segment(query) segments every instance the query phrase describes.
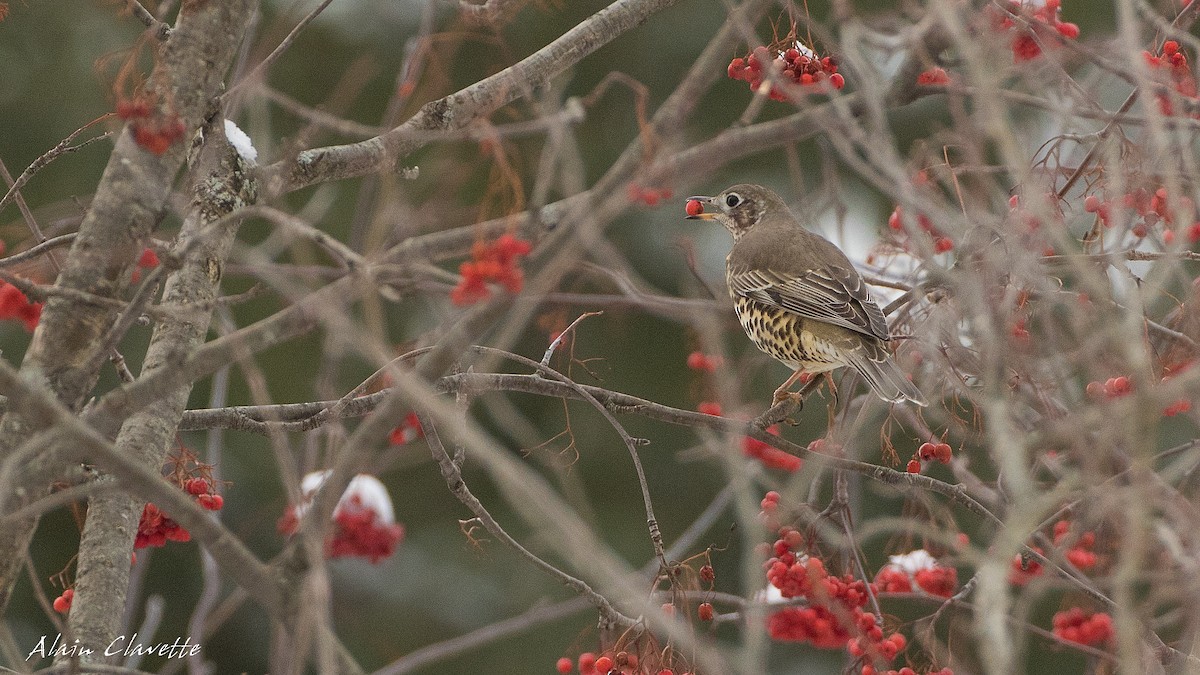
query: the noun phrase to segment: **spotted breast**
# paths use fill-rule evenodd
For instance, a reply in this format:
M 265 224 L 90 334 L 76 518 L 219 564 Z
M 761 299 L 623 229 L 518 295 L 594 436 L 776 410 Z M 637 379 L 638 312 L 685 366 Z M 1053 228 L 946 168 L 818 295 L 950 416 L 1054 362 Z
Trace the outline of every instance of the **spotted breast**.
M 845 364 L 838 351 L 833 345 L 817 337 L 804 327 L 806 320 L 793 312 L 736 295 L 734 299 L 736 313 L 745 332 L 760 350 L 783 362 L 794 370 L 800 369 L 812 373 L 826 372 Z

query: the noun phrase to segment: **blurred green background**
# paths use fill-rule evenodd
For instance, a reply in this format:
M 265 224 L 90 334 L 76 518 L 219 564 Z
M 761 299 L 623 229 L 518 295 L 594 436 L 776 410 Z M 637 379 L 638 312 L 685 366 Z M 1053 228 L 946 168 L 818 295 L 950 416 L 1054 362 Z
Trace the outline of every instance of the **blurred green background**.
M 331 563 L 335 620 L 339 635 L 369 671 L 405 654 L 570 595 L 492 540 L 473 550 L 458 527 L 468 512 L 449 494 L 422 441 L 398 450 L 392 470 L 383 475 L 407 534 L 396 556 L 376 565 L 349 559 Z M 141 25 L 120 12 L 121 2 L 14 2 L 0 28 L 0 157 L 14 175 L 72 131 L 112 109 L 112 67 L 96 67 L 139 39 Z M 320 105 L 351 71 L 366 77 L 345 116 L 365 124 L 377 124 L 395 83 L 405 41 L 415 34 L 426 3 L 410 0 L 332 3 L 273 69 L 270 84 L 306 105 Z M 708 391 L 684 362 L 698 341 L 684 326 L 631 311 L 611 310 L 583 324 L 574 347 L 577 357 L 602 359 L 591 364 L 606 387 L 691 410 Z M 617 437 L 584 405 L 568 407 L 580 458 L 567 471 L 553 448 L 535 451 L 530 460 L 560 467 L 551 474 L 618 555 L 638 567 L 652 556 L 633 470 Z M 586 95 L 613 69 L 648 86 L 651 112 L 664 99 L 721 24 L 726 6 L 717 0 L 685 0 L 598 51 L 558 80 L 567 95 Z M 432 63 L 410 109 L 522 58 L 608 3 L 597 1 L 544 1 L 527 6 L 497 34 L 455 23 L 451 3 L 439 3 L 432 11 L 451 60 Z M 701 271 L 718 284 L 728 240 L 721 228 L 684 222 L 679 191 L 659 208 L 631 209 L 607 231 L 645 279 L 667 295 L 695 295 L 695 287 L 678 240 L 694 240 Z M 628 418 L 628 431 L 653 443 L 642 451 L 660 523 L 669 544 L 728 482 L 720 463 L 689 430 Z M 270 447 L 259 435 L 226 433 L 218 460 L 226 486 L 223 519 L 258 555 L 269 559 L 284 544 L 274 525 L 287 502 Z M 555 658 L 596 649 L 595 613 L 586 611 L 427 666 L 421 673 L 551 673 Z M 22 193 L 44 229 L 55 232 L 74 228 L 104 166 L 111 145 L 105 140 L 54 161 L 31 181 Z M 138 553 L 148 570 L 139 604 L 150 593 L 167 603 L 155 641 L 183 636 L 201 585 L 196 544 L 170 544 L 163 549 Z M 733 182 L 754 181 L 774 185 L 805 208 L 804 191 L 822 180 L 818 144 L 798 145 L 802 176 L 788 175 L 783 151 L 768 152 L 722 168 L 710 181 L 680 189 L 714 193 Z M 630 93 L 616 88 L 576 130 L 589 181 L 599 177 L 638 132 Z M 221 672 L 267 672 L 271 631 L 256 607 L 241 607 L 205 645 L 204 655 Z M 322 337 L 318 334 L 270 350 L 259 359 L 277 402 L 312 400 Z M 849 210 L 845 223 L 827 213 L 811 213 L 835 238 L 846 225 L 845 244 L 862 255 L 892 207 L 847 173 L 834 198 Z M 46 580 L 69 563 L 79 543 L 76 514 L 63 510 L 45 517 L 31 553 L 39 583 L 51 598 L 58 594 Z M 295 118 L 251 96 L 236 118 L 268 161 L 276 160 L 300 125 Z M 433 144 L 404 162 L 423 167 L 420 179 L 400 186 L 414 207 L 444 192 L 447 178 L 437 170 L 478 154 L 475 145 Z M 725 333 L 729 354 L 753 383 L 741 396 L 759 406 L 787 373 L 748 345 L 729 316 Z M 704 100 L 686 135 L 693 140 L 708 138 L 737 118 L 748 100 L 745 84 L 723 79 Z M 407 302 L 387 313 L 388 338 L 397 345 L 418 339 L 446 313 L 444 297 Z M 728 513 L 717 521 L 691 553 L 711 544 L 730 547 L 714 557 L 719 589 L 744 594 L 737 567 L 741 540 Z M 332 201 L 319 226 L 343 238 L 347 234 L 361 180 L 290 194 L 286 205 L 299 209 L 321 188 Z M 55 631 L 23 580 L 6 617 L 21 647 Z M 838 672 L 843 655 L 778 644 L 772 650 L 772 673 Z M 468 459 L 468 478 L 475 492 L 517 539 L 539 553 L 550 549 L 525 527 Z M 265 3 L 254 52 L 260 59 L 314 3 Z M 508 399 L 535 424 L 543 441 L 564 429 L 562 402 L 515 394 Z M 470 225 L 489 176 L 483 168 L 455 184 L 453 199 L 463 206 L 438 226 Z M 910 140 L 945 122 L 939 102 L 928 100 L 894 114 L 900 137 Z M 1109 3 L 1070 2 L 1063 18 L 1080 23 L 1085 37 L 1112 25 Z M 11 250 L 30 236 L 16 207 L 0 212 L 0 236 Z M 0 347 L 8 361 L 18 363 L 29 336 L 16 323 L 0 325 Z M 812 414 L 785 435 L 804 443 L 823 434 L 824 414 Z M 900 511 L 895 494 L 872 491 L 864 517 Z M 271 297 L 236 308 L 239 325 L 267 315 L 279 302 Z M 546 345 L 545 333 L 533 327 L 514 351 L 538 359 Z M 149 329 L 137 328 L 122 347 L 135 372 Z M 252 403 L 243 376 L 233 369 L 228 404 Z M 337 386 L 348 391 L 371 370 L 364 364 L 342 368 Z M 1038 673 L 1079 669 L 1077 656 L 1061 655 L 1038 666 Z M 491 431 L 517 451 L 530 449 L 506 432 L 506 423 L 483 416 Z M 246 244 L 264 240 L 272 230 L 263 223 L 250 223 L 240 236 Z M 857 11 L 884 19 L 894 3 L 857 2 Z M 866 548 L 872 568 L 882 564 L 884 540 L 875 538 Z M 211 388 L 205 380 L 193 392 L 192 407 L 208 406 Z M 520 167 L 535 166 L 537 140 L 524 143 Z M 184 434 L 183 443 L 198 451 L 206 446 L 206 434 Z M 230 275 L 226 292 L 245 290 L 250 281 Z M 869 462 L 879 458 L 877 441 L 859 448 Z M 783 116 L 791 109 L 772 102 L 762 116 Z M 809 3 L 814 20 L 828 14 L 827 3 Z M 566 321 L 590 307 L 565 307 Z M 291 447 L 302 457 L 306 443 L 294 436 Z M 100 389 L 116 384 L 109 368 Z M 147 659 L 140 667 L 155 670 L 164 664 Z M 175 225 L 170 219 L 159 234 L 167 237 Z M 318 144 L 347 141 L 326 135 Z M 144 616 L 135 609 L 134 628 Z

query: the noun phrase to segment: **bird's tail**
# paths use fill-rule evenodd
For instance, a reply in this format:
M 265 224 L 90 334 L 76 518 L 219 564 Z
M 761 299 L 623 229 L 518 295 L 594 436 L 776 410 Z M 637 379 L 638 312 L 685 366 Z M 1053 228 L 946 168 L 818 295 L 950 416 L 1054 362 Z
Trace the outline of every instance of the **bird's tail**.
M 929 405 L 924 397 L 886 351 L 881 347 L 875 350 L 867 350 L 857 351 L 850 356 L 849 363 L 867 382 L 875 393 L 884 400 L 895 403 L 907 400 L 923 407 Z

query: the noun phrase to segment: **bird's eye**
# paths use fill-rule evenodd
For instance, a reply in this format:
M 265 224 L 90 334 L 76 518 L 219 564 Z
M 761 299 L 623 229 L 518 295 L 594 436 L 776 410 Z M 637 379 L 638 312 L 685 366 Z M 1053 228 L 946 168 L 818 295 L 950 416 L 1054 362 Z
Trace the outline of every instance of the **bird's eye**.
M 741 201 L 740 196 L 735 193 L 727 195 L 725 201 L 728 207 L 732 208 L 737 206 Z

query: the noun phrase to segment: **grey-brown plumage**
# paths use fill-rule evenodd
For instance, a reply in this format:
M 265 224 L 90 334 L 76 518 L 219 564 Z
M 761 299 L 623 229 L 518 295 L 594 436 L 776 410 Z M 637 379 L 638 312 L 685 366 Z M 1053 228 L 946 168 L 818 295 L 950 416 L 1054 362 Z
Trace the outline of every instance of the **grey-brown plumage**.
M 779 196 L 763 186 L 739 184 L 714 197 L 691 197 L 704 205 L 706 212 L 688 217 L 720 221 L 734 237 L 734 244 L 727 258 L 727 283 L 742 327 L 758 348 L 796 371 L 775 393 L 776 402 L 786 397 L 788 389 L 802 373 L 823 373 L 844 365 L 856 369 L 880 398 L 892 402 L 910 401 L 923 406 L 928 403 L 893 360 L 885 347 L 890 337 L 886 319 L 848 258 L 829 241 L 804 229 Z

